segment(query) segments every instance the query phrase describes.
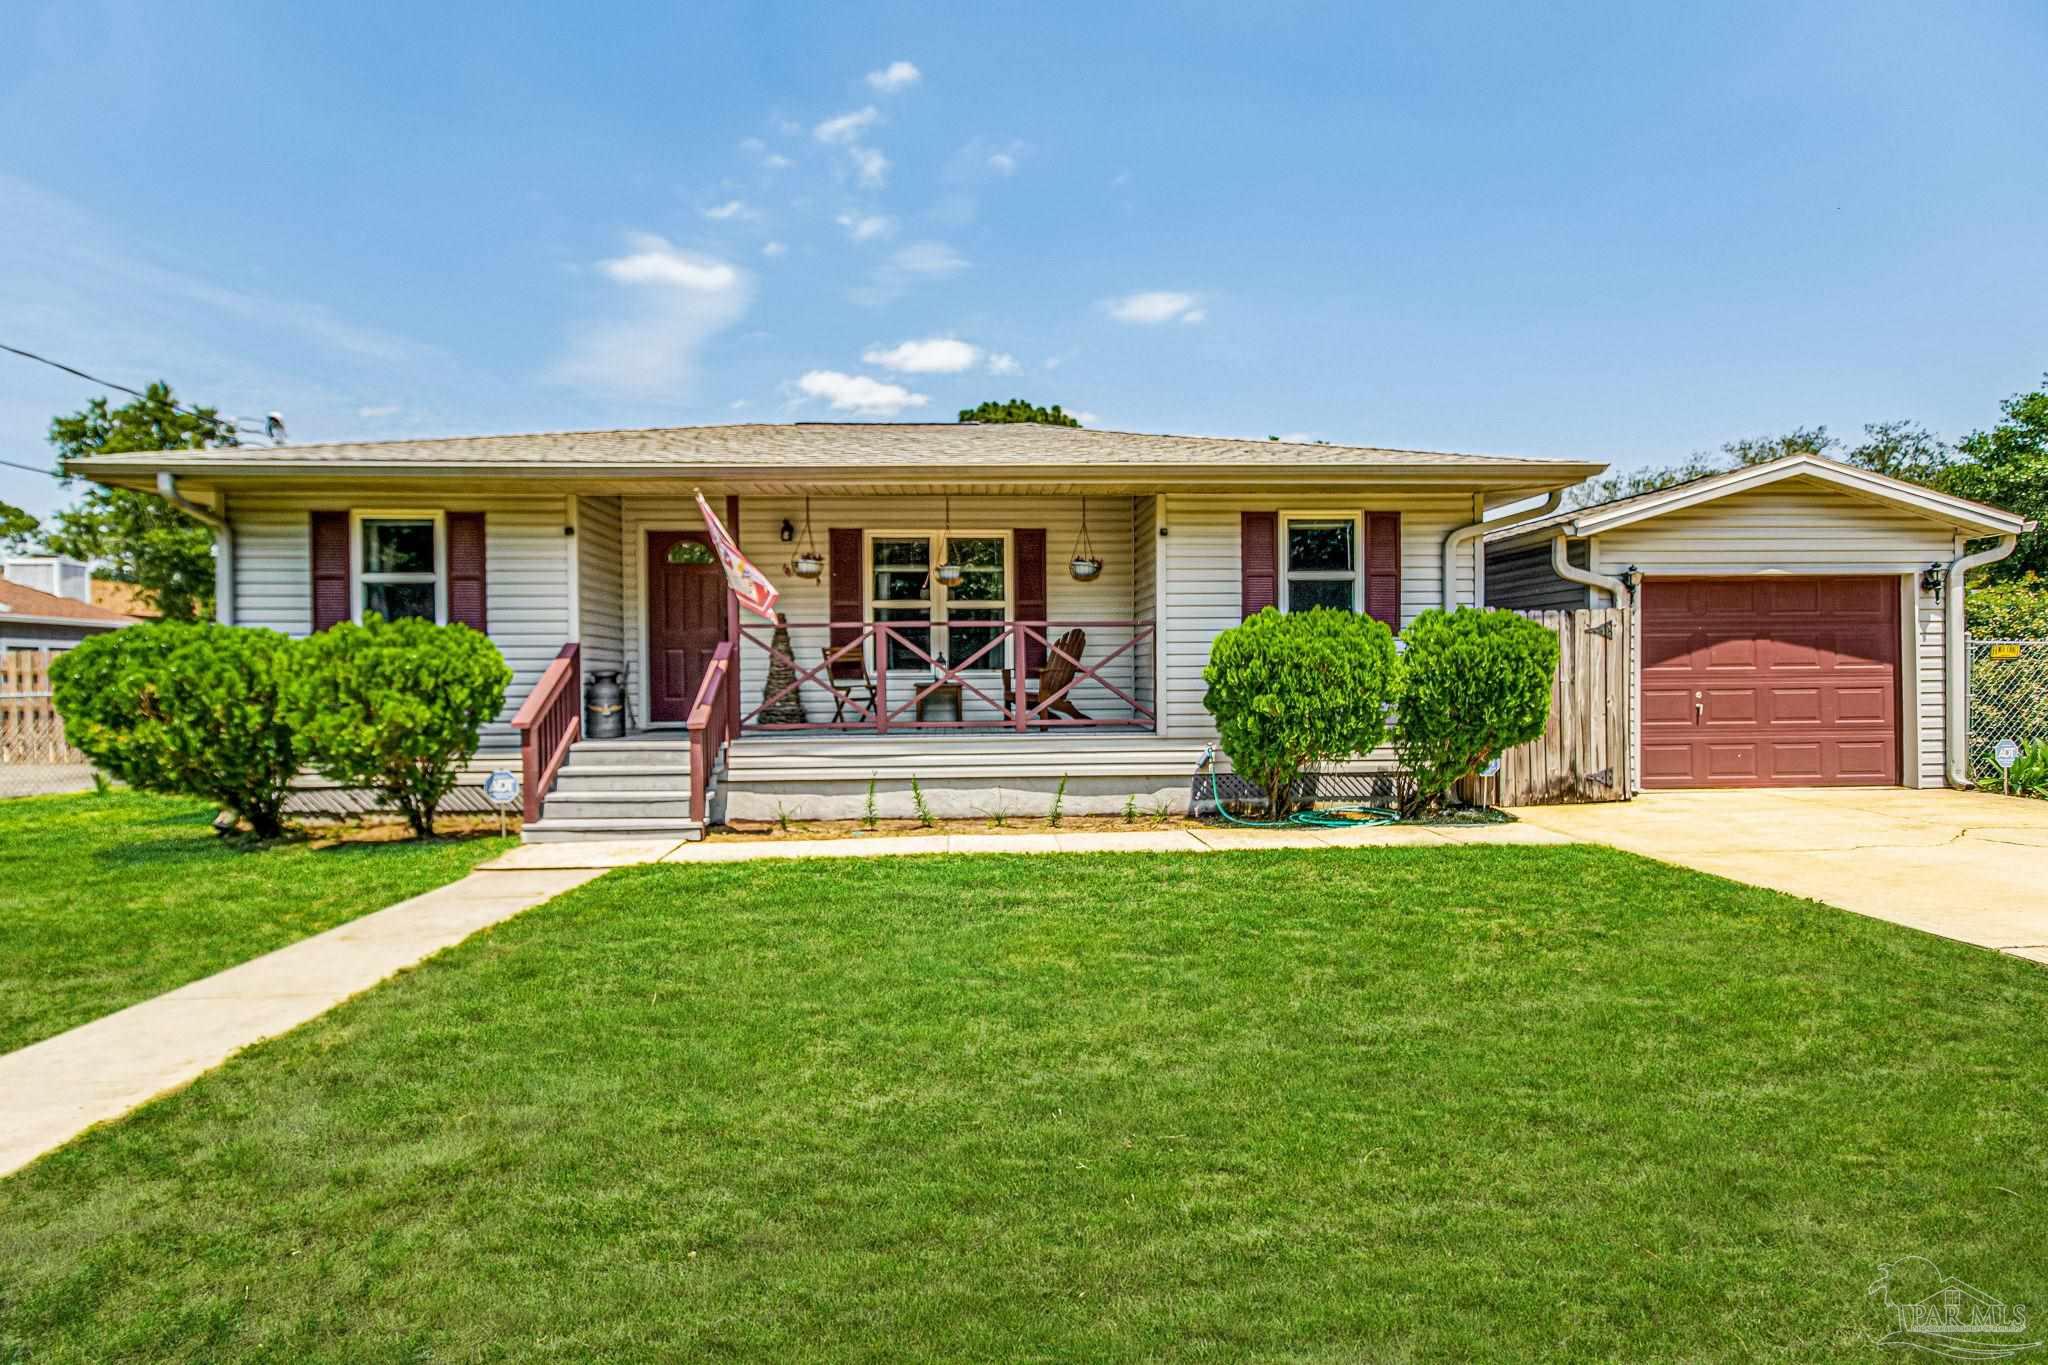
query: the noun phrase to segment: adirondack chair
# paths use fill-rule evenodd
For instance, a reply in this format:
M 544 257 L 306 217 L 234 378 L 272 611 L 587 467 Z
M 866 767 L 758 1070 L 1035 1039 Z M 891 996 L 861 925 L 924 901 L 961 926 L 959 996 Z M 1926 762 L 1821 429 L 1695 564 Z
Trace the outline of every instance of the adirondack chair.
M 1073 702 L 1070 693 L 1076 682 L 1076 661 L 1083 657 L 1086 643 L 1085 631 L 1075 627 L 1057 638 L 1042 665 L 1035 673 L 1027 672 L 1025 706 L 1029 711 L 1048 710 L 1081 720 L 1089 719 Z M 1007 666 L 1003 671 L 1003 693 L 1007 703 L 1015 695 L 1014 674 Z

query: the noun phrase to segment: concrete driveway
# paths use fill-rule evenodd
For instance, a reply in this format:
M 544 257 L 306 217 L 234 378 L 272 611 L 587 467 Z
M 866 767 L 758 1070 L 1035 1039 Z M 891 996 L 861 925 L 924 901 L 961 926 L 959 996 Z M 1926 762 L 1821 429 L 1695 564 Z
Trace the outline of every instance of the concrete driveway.
M 1895 789 L 1796 789 L 1649 793 L 1624 804 L 1520 808 L 1516 815 L 1543 829 L 1815 900 L 1951 938 L 2048 963 L 2048 802 L 1963 792 Z

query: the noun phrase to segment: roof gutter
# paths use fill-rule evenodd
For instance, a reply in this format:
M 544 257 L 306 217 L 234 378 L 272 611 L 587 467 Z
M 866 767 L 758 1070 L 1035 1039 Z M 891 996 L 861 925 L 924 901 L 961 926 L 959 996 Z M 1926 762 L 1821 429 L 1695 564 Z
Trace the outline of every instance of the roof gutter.
M 2015 551 L 2018 535 L 2006 533 L 1990 548 L 1956 557 L 1947 565 L 1943 587 L 1944 592 L 1945 776 L 1949 787 L 1970 789 L 1967 729 L 1969 688 L 1964 609 L 1964 576 L 1972 569 L 2002 560 Z
M 1561 528 L 1553 535 L 1551 561 L 1553 570 L 1560 578 L 1610 592 L 1617 606 L 1626 607 L 1631 606 L 1631 591 L 1622 579 L 1573 566 L 1568 561 L 1567 549 L 1569 537 L 1566 528 Z
M 183 496 L 178 490 L 176 474 L 169 470 L 159 470 L 156 475 L 156 487 L 159 498 L 214 532 L 216 570 L 215 615 L 218 622 L 225 625 L 234 625 L 234 539 L 231 524 L 225 516 L 225 494 L 220 494 L 222 513 L 202 507 Z
M 1454 528 L 1445 536 L 1442 551 L 1441 597 L 1444 610 L 1454 609 L 1457 559 L 1463 547 L 1478 537 L 1550 514 L 1561 506 L 1566 489 L 1560 488 L 1551 491 L 1539 505 L 1492 521 L 1480 520 Z M 1484 606 L 1484 558 L 1481 549 L 1475 562 L 1474 585 L 1475 606 Z

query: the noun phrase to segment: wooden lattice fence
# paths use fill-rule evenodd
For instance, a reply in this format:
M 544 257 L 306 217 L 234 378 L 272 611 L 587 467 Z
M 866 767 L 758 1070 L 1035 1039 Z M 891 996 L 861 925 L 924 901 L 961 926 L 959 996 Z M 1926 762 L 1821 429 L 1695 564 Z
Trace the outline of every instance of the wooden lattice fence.
M 49 671 L 54 655 L 51 651 L 11 649 L 0 651 L 0 765 L 62 765 L 86 763 L 85 757 L 66 743 L 62 721 L 51 703 Z

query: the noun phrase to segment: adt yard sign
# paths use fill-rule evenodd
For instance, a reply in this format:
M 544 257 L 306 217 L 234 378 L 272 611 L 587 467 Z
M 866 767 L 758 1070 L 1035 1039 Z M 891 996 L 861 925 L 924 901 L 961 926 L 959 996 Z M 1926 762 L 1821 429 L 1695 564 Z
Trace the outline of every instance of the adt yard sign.
M 1993 752 L 1994 759 L 2002 769 L 2010 769 L 2017 761 L 2021 754 L 2020 746 L 2010 738 L 1999 741 L 1995 746 Z
M 495 770 L 487 776 L 483 785 L 484 794 L 498 808 L 500 817 L 500 833 L 504 833 L 505 809 L 518 799 L 520 788 L 520 780 L 518 775 L 508 770 Z

